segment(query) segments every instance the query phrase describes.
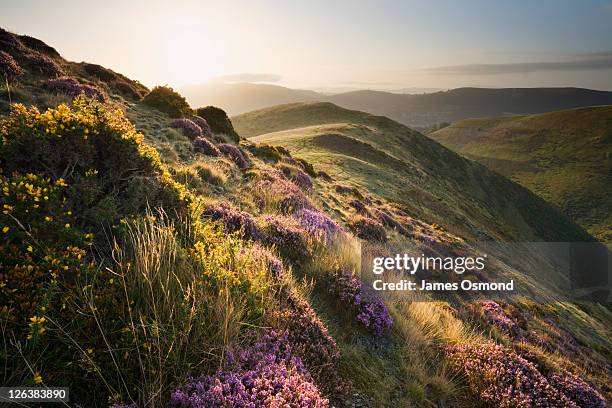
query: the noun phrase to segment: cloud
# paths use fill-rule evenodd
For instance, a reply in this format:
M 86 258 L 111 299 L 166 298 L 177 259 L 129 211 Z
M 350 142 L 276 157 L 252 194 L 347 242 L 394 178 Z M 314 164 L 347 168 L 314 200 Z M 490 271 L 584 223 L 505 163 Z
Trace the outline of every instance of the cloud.
M 230 83 L 247 82 L 251 83 L 266 82 L 279 82 L 282 80 L 282 76 L 277 74 L 261 73 L 239 73 L 237 74 L 231 74 L 219 76 L 214 78 L 213 81 L 217 82 Z
M 435 67 L 422 70 L 424 72 L 441 75 L 488 75 L 511 74 L 521 74 L 537 72 L 568 71 L 607 70 L 612 69 L 612 51 L 600 52 L 570 55 L 563 61 L 533 62 L 508 63 L 492 64 L 471 64 L 448 66 Z

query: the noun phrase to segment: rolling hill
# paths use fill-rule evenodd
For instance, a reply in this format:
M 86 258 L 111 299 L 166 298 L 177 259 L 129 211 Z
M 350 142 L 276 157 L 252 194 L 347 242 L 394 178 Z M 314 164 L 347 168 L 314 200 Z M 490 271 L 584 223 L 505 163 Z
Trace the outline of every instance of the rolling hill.
M 215 84 L 183 87 L 181 90 L 192 104 L 196 106 L 206 103 L 222 106 L 231 116 L 279 104 L 313 101 L 330 102 L 342 107 L 388 117 L 405 125 L 415 128 L 426 128 L 440 123 L 456 121 L 469 118 L 541 113 L 558 110 L 581 107 L 612 104 L 612 92 L 608 92 L 574 88 L 515 88 L 497 89 L 475 88 L 461 88 L 445 91 L 422 94 L 411 94 L 364 90 L 332 94 L 326 94 L 266 84 Z
M 232 121 L 238 132 L 256 142 L 283 146 L 298 156 L 317 164 L 335 178 L 372 192 L 402 205 L 423 218 L 481 240 L 521 240 L 552 239 L 550 233 L 563 240 L 570 237 L 585 236 L 577 226 L 567 222 L 562 216 L 529 191 L 488 170 L 483 166 L 461 157 L 419 133 L 385 117 L 344 109 L 329 103 L 295 103 L 260 110 L 233 117 Z
M 555 263 L 536 247 L 488 252 L 486 271 L 432 276 L 449 280 L 468 278 L 483 285 L 501 277 L 515 281 L 518 291 L 495 299 L 483 289 L 449 294 L 373 291 L 367 272 L 369 254 L 397 250 L 456 258 L 483 254 L 483 241 L 594 241 L 590 235 L 534 193 L 391 119 L 323 103 L 292 103 L 235 117 L 236 134 L 224 111 L 211 106 L 194 110 L 179 93 L 168 87 L 148 88 L 103 66 L 66 61 L 57 50 L 37 39 L 0 30 L 0 71 L 6 80 L 0 91 L 0 342 L 0 383 L 10 387 L 69 386 L 72 405 L 99 407 L 304 406 L 309 407 L 476 406 L 532 406 L 534 399 L 555 406 L 605 407 L 610 398 L 611 315 L 607 295 L 574 297 L 558 292 L 568 286 Z
M 460 121 L 430 134 L 430 137 L 455 151 L 481 163 L 493 170 L 518 182 L 548 201 L 557 205 L 562 211 L 604 242 L 612 242 L 612 105 L 559 111 L 537 115 L 484 119 L 472 119 Z

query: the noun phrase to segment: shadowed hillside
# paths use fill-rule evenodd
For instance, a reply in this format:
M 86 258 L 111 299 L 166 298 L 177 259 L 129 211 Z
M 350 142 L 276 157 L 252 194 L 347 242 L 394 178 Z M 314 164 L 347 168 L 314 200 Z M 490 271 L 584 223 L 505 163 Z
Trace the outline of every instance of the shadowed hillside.
M 604 241 L 612 241 L 612 207 L 612 107 L 607 106 L 560 111 L 537 115 L 502 118 L 463 120 L 428 135 L 455 151 L 481 163 L 493 170 L 516 181 L 550 202 L 554 203 L 566 214 L 589 230 L 594 235 Z
M 586 239 L 586 234 L 527 190 L 489 171 L 483 166 L 462 158 L 417 132 L 387 118 L 344 109 L 331 104 L 307 103 L 283 105 L 249 113 L 232 118 L 237 130 L 257 142 L 284 146 L 299 156 L 320 165 L 334 177 L 369 190 L 419 212 L 433 221 L 452 229 L 458 228 L 482 239 L 521 240 L 547 240 Z M 496 235 L 487 235 L 494 230 Z

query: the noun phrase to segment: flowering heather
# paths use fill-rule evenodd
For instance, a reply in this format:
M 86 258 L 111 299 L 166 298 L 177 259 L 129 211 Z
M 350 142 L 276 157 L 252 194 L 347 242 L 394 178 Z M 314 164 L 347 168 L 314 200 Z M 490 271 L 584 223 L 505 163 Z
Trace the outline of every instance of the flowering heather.
M 313 184 L 312 180 L 309 175 L 302 170 L 296 169 L 289 177 L 292 181 L 304 190 L 309 191 L 313 188 Z
M 430 244 L 434 244 L 438 242 L 433 236 L 423 234 L 418 237 L 420 241 Z
M 325 408 L 329 406 L 329 401 L 322 396 L 299 358 L 293 356 L 286 333 L 271 332 L 264 335 L 252 346 L 229 354 L 225 368 L 212 375 L 198 378 L 190 378 L 184 386 L 177 389 L 171 394 L 170 405 L 183 408 L 246 407 L 252 408 L 271 407 Z
M 280 215 L 267 215 L 262 218 L 262 224 L 260 227 L 262 241 L 267 245 L 276 247 L 281 253 L 290 258 L 299 259 L 304 259 L 308 254 L 308 234 L 294 218 Z
M 343 229 L 340 225 L 325 214 L 317 210 L 303 208 L 297 211 L 294 216 L 305 230 L 312 235 L 320 235 L 327 240 L 331 239 L 335 235 L 343 232 Z
M 249 167 L 249 164 L 241 150 L 236 146 L 229 144 L 224 143 L 218 145 L 219 150 L 225 155 L 229 157 L 240 169 L 245 169 Z
M 202 136 L 202 129 L 195 123 L 191 120 L 186 118 L 180 118 L 172 120 L 171 127 L 181 130 L 183 134 L 193 140 L 194 139 Z
M 47 56 L 39 53 L 34 52 L 25 54 L 23 56 L 27 64 L 32 70 L 37 71 L 42 75 L 50 77 L 58 77 L 64 74 L 64 72 L 60 65 L 55 61 Z
M 349 205 L 355 209 L 359 214 L 365 215 L 369 215 L 369 211 L 366 205 L 361 201 L 357 199 L 351 199 L 353 200 L 349 201 Z
M 558 373 L 553 373 L 548 376 L 548 381 L 563 393 L 580 407 L 604 408 L 607 406 L 606 399 L 597 391 L 579 377 L 566 370 L 564 370 Z
M 0 29 L 0 45 L 2 49 L 11 52 L 21 51 L 25 50 L 25 47 L 15 34 L 13 34 L 1 28 Z
M 335 191 L 342 194 L 348 194 L 353 192 L 353 187 L 345 185 L 341 185 L 339 184 L 335 186 Z
M 348 304 L 356 313 L 356 320 L 360 323 L 368 330 L 379 336 L 388 328 L 392 325 L 393 321 L 390 315 L 387 307 L 381 297 L 370 288 L 362 282 L 359 278 L 349 271 L 339 270 L 333 276 L 329 289 L 333 294 L 338 296 L 339 300 L 344 304 Z
M 265 200 L 263 196 L 270 193 L 278 195 L 279 199 L 277 204 L 281 212 L 286 213 L 291 213 L 303 208 L 313 208 L 312 204 L 302 190 L 289 180 L 279 171 L 273 171 L 265 174 L 265 178 L 256 183 L 254 187 L 255 199 L 261 207 L 265 206 Z
M 190 120 L 200 127 L 203 136 L 206 137 L 211 137 L 212 135 L 212 131 L 210 126 L 207 121 L 203 118 L 199 116 L 195 115 L 194 115 L 190 117 Z
M 355 233 L 358 237 L 370 241 L 374 241 L 387 242 L 387 235 L 385 230 L 382 224 L 374 219 L 360 216 L 358 216 L 351 220 L 350 227 Z
M 483 343 L 466 343 L 446 347 L 446 354 L 451 365 L 464 374 L 468 387 L 486 404 L 502 408 L 511 407 L 570 407 L 577 408 L 578 406 L 550 383 L 538 370 L 536 366 L 509 349 L 491 342 Z
M 82 84 L 74 78 L 70 77 L 63 77 L 61 78 L 48 80 L 46 84 L 46 88 L 51 91 L 57 93 L 65 94 L 72 97 L 78 96 L 82 93 L 89 97 L 98 99 L 99 100 L 104 100 L 104 96 L 100 90 L 92 85 Z
M 281 310 L 277 316 L 286 325 L 288 332 L 288 340 L 295 355 L 300 357 L 303 363 L 312 375 L 317 379 L 319 384 L 326 384 L 332 389 L 336 382 L 339 353 L 337 345 L 335 341 L 310 305 L 304 300 L 298 296 L 287 286 L 282 289 L 286 291 L 288 307 Z
M 203 212 L 203 217 L 209 217 L 214 220 L 218 221 L 224 226 L 226 231 L 230 233 L 238 231 L 241 231 L 244 236 L 249 239 L 255 239 L 260 236 L 252 216 L 248 213 L 223 203 L 217 206 L 208 208 Z
M 267 268 L 272 276 L 276 277 L 280 277 L 283 273 L 284 268 L 282 261 L 272 254 L 270 250 L 258 244 L 254 244 L 254 245 L 247 249 L 243 247 L 240 252 L 241 254 L 250 256 L 253 260 L 254 259 L 260 260 L 266 264 Z
M 479 302 L 487 322 L 501 330 L 506 332 L 510 334 L 514 334 L 518 329 L 517 324 L 505 313 L 503 309 L 499 304 L 494 301 L 490 300 L 486 300 Z
M 405 236 L 409 236 L 410 235 L 408 230 L 394 218 L 388 213 L 386 211 L 377 209 L 376 214 L 381 223 L 386 226 L 390 228 L 394 229 L 399 233 Z
M 5 79 L 10 81 L 24 72 L 19 65 L 12 56 L 5 52 L 0 50 L 0 75 L 3 77 L 0 79 Z
M 324 180 L 329 182 L 333 180 L 331 176 L 329 176 L 329 174 L 323 171 L 318 171 L 317 173 L 317 177 L 319 177 Z
M 205 155 L 217 157 L 221 154 L 220 150 L 211 142 L 207 139 L 203 137 L 196 137 L 193 141 L 193 146 L 196 151 L 205 154 Z

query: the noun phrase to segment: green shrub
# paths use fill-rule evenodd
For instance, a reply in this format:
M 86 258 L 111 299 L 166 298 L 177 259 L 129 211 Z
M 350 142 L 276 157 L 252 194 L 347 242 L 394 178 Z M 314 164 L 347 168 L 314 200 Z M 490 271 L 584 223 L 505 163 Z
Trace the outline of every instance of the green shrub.
M 206 120 L 214 134 L 225 134 L 233 141 L 237 143 L 240 139 L 240 136 L 236 133 L 230 120 L 225 111 L 219 108 L 212 106 L 205 107 L 196 109 L 196 114 Z
M 282 155 L 276 147 L 266 144 L 254 144 L 246 147 L 255 156 L 267 161 L 275 163 L 282 159 Z
M 315 170 L 312 164 L 304 159 L 299 158 L 295 158 L 301 165 L 308 175 L 309 175 L 314 178 L 315 178 L 319 175 L 318 174 Z
M 179 207 L 178 203 L 187 197 L 178 184 L 174 183 L 163 167 L 157 151 L 143 143 L 143 135 L 136 132 L 134 127 L 119 110 L 110 109 L 101 104 L 78 96 L 72 106 L 62 105 L 42 113 L 36 108 L 27 108 L 20 104 L 13 105 L 9 118 L 1 122 L 2 145 L 0 149 L 0 164 L 5 174 L 25 171 L 53 180 L 64 179 L 69 186 L 65 198 L 72 210 L 80 215 L 82 225 L 93 229 L 103 225 L 114 225 L 123 217 L 141 213 L 149 206 Z
M 143 98 L 142 102 L 147 105 L 157 109 L 167 114 L 173 118 L 178 118 L 192 113 L 191 109 L 185 98 L 171 88 L 166 86 L 156 86 Z

